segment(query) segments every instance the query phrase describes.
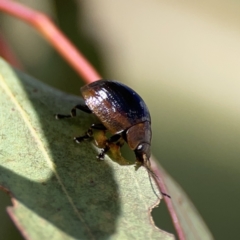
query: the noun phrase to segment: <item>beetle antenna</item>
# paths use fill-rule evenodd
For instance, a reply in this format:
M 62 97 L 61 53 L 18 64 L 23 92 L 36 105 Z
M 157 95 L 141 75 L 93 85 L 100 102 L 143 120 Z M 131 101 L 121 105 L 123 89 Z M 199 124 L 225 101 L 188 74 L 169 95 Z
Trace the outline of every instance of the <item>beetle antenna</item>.
M 156 192 L 153 186 L 151 177 L 155 179 L 158 179 L 160 181 L 159 177 L 155 174 L 151 168 L 150 164 L 150 160 L 146 158 L 146 155 L 144 158 L 145 162 L 144 160 L 145 164 L 144 165 L 148 173 L 149 178 L 151 185 L 152 188 L 155 195 L 159 198 L 159 197 Z M 170 198 L 172 197 L 166 193 L 165 193 L 160 190 L 160 191 L 162 195 L 167 197 Z
M 150 174 L 149 170 L 150 169 L 146 168 L 148 173 L 149 180 L 151 185 L 151 187 L 154 193 L 157 197 L 160 201 L 161 200 L 159 196 L 156 192 L 154 186 L 153 186 L 151 177 L 152 173 Z

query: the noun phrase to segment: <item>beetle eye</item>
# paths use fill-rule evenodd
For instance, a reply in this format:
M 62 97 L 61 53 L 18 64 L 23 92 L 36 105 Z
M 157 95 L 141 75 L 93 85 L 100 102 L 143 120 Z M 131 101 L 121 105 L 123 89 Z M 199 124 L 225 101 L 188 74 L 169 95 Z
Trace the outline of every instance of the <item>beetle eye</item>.
M 141 144 L 139 144 L 137 148 L 137 150 L 142 150 L 143 149 L 143 145 Z
M 143 142 L 141 143 L 137 146 L 135 150 L 135 154 L 136 154 L 138 158 L 142 158 L 143 156 L 143 154 L 145 154 L 147 158 L 148 159 L 149 159 L 151 154 L 150 151 L 150 145 L 147 143 Z

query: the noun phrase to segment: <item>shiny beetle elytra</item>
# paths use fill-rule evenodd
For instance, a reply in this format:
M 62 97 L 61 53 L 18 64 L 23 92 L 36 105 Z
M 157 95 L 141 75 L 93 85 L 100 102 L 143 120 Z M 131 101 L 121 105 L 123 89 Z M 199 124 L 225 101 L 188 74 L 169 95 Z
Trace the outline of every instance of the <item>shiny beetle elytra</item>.
M 76 109 L 82 110 L 82 111 L 95 114 L 99 119 L 101 123 L 99 124 L 93 124 L 83 136 L 74 138 L 76 142 L 80 142 L 91 137 L 92 137 L 92 129 L 107 130 L 113 135 L 106 141 L 109 143 L 112 142 L 116 143 L 120 140 L 123 139 L 135 153 L 137 161 L 137 165 L 141 166 L 142 165 L 148 166 L 149 164 L 151 139 L 152 134 L 151 129 L 151 119 L 149 111 L 143 99 L 133 90 L 127 86 L 117 81 L 109 80 L 99 80 L 82 87 L 81 90 L 82 95 L 85 101 L 85 104 L 76 105 L 71 111 L 71 115 L 56 114 L 57 119 L 67 118 L 76 116 Z M 110 149 L 107 143 L 106 146 L 98 156 L 99 159 L 103 159 L 105 153 Z

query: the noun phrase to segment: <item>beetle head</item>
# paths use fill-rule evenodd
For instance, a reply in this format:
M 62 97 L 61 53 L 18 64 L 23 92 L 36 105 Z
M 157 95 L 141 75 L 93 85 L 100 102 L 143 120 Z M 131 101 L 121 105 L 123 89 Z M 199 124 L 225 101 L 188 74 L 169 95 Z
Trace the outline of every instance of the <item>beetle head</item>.
M 143 165 L 146 165 L 150 157 L 151 153 L 150 153 L 151 133 L 151 127 L 150 122 L 146 121 L 147 122 L 142 122 L 132 126 L 126 132 L 126 140 L 130 148 L 134 151 L 138 162 Z

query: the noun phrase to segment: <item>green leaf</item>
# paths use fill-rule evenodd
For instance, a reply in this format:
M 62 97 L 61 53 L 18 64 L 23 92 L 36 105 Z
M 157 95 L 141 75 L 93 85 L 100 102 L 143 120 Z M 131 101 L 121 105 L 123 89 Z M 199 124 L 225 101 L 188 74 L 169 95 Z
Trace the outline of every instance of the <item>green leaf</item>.
M 94 116 L 84 113 L 80 113 L 78 118 L 57 121 L 54 117 L 54 113 L 68 113 L 72 107 L 83 100 L 79 97 L 68 95 L 43 84 L 26 75 L 15 71 L 3 61 L 0 60 L 0 149 L 0 185 L 4 188 L 9 190 L 13 201 L 13 207 L 8 207 L 8 212 L 23 235 L 29 239 L 174 239 L 173 235 L 156 228 L 152 222 L 150 213 L 151 209 L 158 201 L 151 187 L 146 170 L 142 168 L 135 172 L 134 166 L 122 166 L 112 161 L 107 156 L 105 161 L 96 161 L 96 150 L 90 142 L 85 142 L 78 145 L 72 140 L 74 136 L 78 136 L 84 133 L 89 126 L 94 122 Z

